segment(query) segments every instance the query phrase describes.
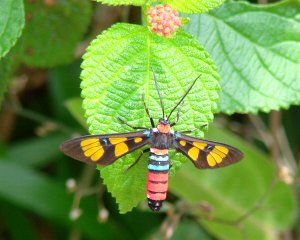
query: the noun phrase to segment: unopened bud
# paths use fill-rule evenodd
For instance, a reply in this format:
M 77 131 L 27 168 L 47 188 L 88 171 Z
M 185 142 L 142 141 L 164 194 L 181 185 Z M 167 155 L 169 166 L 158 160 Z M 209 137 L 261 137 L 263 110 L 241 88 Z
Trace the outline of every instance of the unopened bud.
M 107 220 L 109 216 L 109 213 L 107 209 L 105 208 L 101 208 L 102 209 L 99 209 L 97 221 L 98 219 L 98 222 L 103 223 L 105 223 Z
M 292 176 L 288 167 L 284 166 L 280 166 L 278 174 L 281 180 L 283 181 L 287 184 L 291 184 L 295 181 L 294 180 Z
M 66 183 L 66 187 L 69 192 L 75 192 L 77 188 L 77 184 L 75 179 L 71 178 L 67 180 Z
M 82 214 L 82 210 L 78 208 L 73 208 L 75 209 L 72 209 L 69 215 L 69 218 L 73 221 L 77 220 L 81 215 Z
M 178 16 L 178 12 L 174 10 L 173 10 L 171 6 L 167 4 L 163 4 L 165 5 L 158 5 L 154 7 L 150 7 L 148 11 L 148 20 L 149 26 L 152 32 L 154 32 L 161 36 L 169 37 L 175 32 L 178 27 L 182 26 L 182 22 L 180 17 Z

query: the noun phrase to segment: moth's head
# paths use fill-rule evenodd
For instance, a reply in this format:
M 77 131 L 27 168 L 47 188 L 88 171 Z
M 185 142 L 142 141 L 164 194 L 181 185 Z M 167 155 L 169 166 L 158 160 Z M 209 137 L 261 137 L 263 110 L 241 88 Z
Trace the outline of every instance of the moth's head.
M 157 128 L 160 133 L 170 133 L 171 128 L 170 123 L 166 118 L 160 118 L 158 123 Z

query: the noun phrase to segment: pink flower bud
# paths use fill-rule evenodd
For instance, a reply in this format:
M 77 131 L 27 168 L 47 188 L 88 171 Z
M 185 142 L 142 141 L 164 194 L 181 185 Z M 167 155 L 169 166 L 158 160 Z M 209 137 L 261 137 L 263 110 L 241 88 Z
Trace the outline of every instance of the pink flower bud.
M 148 20 L 149 26 L 152 32 L 154 32 L 161 36 L 169 37 L 176 31 L 178 27 L 182 26 L 181 18 L 177 16 L 180 14 L 174 10 L 173 10 L 171 6 L 167 4 L 163 4 L 165 5 L 158 5 L 154 7 L 150 7 L 148 11 Z

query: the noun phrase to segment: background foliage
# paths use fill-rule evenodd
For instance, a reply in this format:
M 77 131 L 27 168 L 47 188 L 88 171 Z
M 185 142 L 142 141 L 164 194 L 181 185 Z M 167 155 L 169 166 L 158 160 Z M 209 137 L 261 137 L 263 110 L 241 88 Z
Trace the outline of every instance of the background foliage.
M 2 103 L 0 119 L 0 223 L 0 236 L 4 239 L 100 239 L 163 239 L 237 239 L 297 239 L 300 228 L 298 218 L 299 179 L 298 174 L 300 141 L 299 110 L 300 89 L 299 73 L 300 69 L 299 32 L 300 1 L 292 0 L 265 5 L 255 3 L 194 0 L 188 4 L 184 1 L 163 1 L 172 5 L 191 21 L 172 38 L 162 38 L 150 33 L 146 27 L 138 24 L 145 13 L 144 1 L 108 0 L 99 2 L 117 6 L 110 6 L 79 0 L 27 0 L 23 1 L 5 0 L 0 3 L 0 99 Z M 126 175 L 122 173 L 134 160 L 138 153 L 122 158 L 111 166 L 101 169 L 101 179 L 93 168 L 64 157 L 57 149 L 64 140 L 79 134 L 116 132 L 131 131 L 115 121 L 118 116 L 135 125 L 149 125 L 140 96 L 144 93 L 152 115 L 156 120 L 162 115 L 153 84 L 151 69 L 156 73 L 164 97 L 167 113 L 174 106 L 191 81 L 201 73 L 200 79 L 184 104 L 177 130 L 188 129 L 212 122 L 214 112 L 219 112 L 214 123 L 205 134 L 205 138 L 225 142 L 242 150 L 246 156 L 242 162 L 230 167 L 213 171 L 199 171 L 185 158 L 173 152 L 171 156 L 174 160 L 168 200 L 161 214 L 154 214 L 147 209 L 145 201 L 146 157 Z M 72 193 L 66 192 L 65 185 L 68 178 L 77 178 L 77 189 Z M 195 131 L 195 136 L 203 136 L 203 132 Z M 141 13 L 137 6 L 142 6 Z M 83 104 L 80 95 L 84 98 Z

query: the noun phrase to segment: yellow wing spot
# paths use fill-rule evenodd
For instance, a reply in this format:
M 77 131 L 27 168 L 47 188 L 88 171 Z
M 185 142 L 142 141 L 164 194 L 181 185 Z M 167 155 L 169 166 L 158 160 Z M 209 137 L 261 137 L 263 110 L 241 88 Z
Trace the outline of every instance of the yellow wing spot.
M 229 149 L 223 146 L 220 146 L 218 145 L 214 147 L 223 153 L 227 155 L 229 151 Z
M 90 157 L 99 150 L 103 148 L 101 147 L 94 147 L 89 149 L 85 151 L 84 150 L 84 154 L 86 157 Z
M 127 144 L 126 144 L 123 142 L 116 144 L 115 149 L 115 156 L 117 157 L 127 152 L 128 152 L 129 149 L 128 148 Z
M 215 160 L 211 154 L 210 153 L 207 157 L 207 161 L 209 166 L 212 167 L 214 167 L 216 165 L 216 161 Z
M 98 149 L 99 150 L 95 152 L 90 158 L 92 161 L 97 161 L 102 157 L 104 153 L 104 149 L 102 147 Z
M 198 142 L 193 142 L 193 145 L 198 148 L 202 150 L 208 145 L 206 143 Z
M 143 139 L 139 137 L 138 138 L 134 138 L 134 142 L 137 143 L 141 142 Z
M 104 150 L 100 143 L 99 139 L 97 138 L 89 138 L 91 139 L 82 140 L 80 144 L 85 156 L 90 158 L 92 161 L 96 161 L 100 159 L 104 153 Z
M 91 148 L 96 147 L 97 147 L 101 146 L 99 142 L 99 141 L 92 143 L 88 145 L 82 146 L 82 150 L 85 151 L 86 151 Z
M 95 143 L 97 143 L 98 142 L 99 144 L 99 139 L 97 138 L 88 138 L 90 139 L 86 139 L 82 141 L 81 142 L 80 144 L 81 146 L 82 147 Z
M 199 151 L 200 151 L 199 148 L 195 147 L 191 147 L 188 151 L 188 155 L 192 160 L 196 161 L 198 159 Z
M 227 154 L 219 150 L 215 147 L 211 152 L 212 152 L 220 156 L 222 159 L 226 157 L 227 155 Z
M 186 141 L 182 140 L 180 140 L 179 143 L 181 146 L 186 146 Z
M 120 137 L 119 138 L 113 137 L 115 138 L 109 138 L 109 142 L 114 145 L 120 143 L 121 143 L 127 140 L 127 138 L 123 137 L 124 138 Z
M 210 151 L 210 154 L 214 159 L 216 162 L 217 163 L 221 163 L 223 159 L 220 155 L 217 154 L 212 151 L 211 153 Z

